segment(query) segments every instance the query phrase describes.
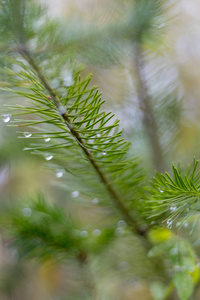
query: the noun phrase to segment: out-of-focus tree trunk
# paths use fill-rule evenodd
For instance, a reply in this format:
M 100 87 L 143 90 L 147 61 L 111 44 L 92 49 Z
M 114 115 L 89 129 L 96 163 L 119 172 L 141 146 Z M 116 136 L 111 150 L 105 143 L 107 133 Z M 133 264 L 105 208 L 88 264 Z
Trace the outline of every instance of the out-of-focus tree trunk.
M 138 99 L 140 103 L 140 107 L 143 113 L 143 122 L 146 132 L 148 136 L 152 152 L 152 157 L 154 164 L 155 168 L 160 172 L 164 171 L 165 169 L 165 165 L 163 153 L 159 138 L 158 128 L 152 107 L 151 98 L 148 93 L 144 75 L 144 66 L 142 54 L 142 48 L 141 46 L 138 42 L 135 46 L 135 61 L 136 73 L 137 87 Z

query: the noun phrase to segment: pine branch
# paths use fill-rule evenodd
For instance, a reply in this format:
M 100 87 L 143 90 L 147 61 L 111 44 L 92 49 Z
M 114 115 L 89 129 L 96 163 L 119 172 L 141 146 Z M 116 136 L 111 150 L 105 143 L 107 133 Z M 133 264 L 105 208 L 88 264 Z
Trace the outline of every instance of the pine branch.
M 187 219 L 199 211 L 200 207 L 199 198 L 200 200 L 200 171 L 196 171 L 199 162 L 194 159 L 193 163 L 189 167 L 183 176 L 181 171 L 173 165 L 172 167 L 173 173 L 173 179 L 166 171 L 165 174 L 160 174 L 156 172 L 156 175 L 151 183 L 152 187 L 148 189 L 151 196 L 149 203 L 149 207 L 151 211 L 151 217 L 155 218 L 163 216 L 164 220 L 167 221 L 168 228 L 171 228 L 174 221 L 181 217 L 182 217 L 182 221 L 180 222 L 180 226 L 186 223 Z
M 96 160 L 83 139 L 80 134 L 75 127 L 62 103 L 58 99 L 58 97 L 54 91 L 50 86 L 47 80 L 40 69 L 39 66 L 33 58 L 26 46 L 21 45 L 18 51 L 29 64 L 36 74 L 49 95 L 47 98 L 54 104 L 59 114 L 62 118 L 71 134 L 76 140 L 78 145 L 82 150 L 87 158 L 100 179 L 103 184 L 113 200 L 116 206 L 123 216 L 126 221 L 133 229 L 136 233 L 142 236 L 146 234 L 146 230 L 145 230 L 139 226 L 137 221 L 135 217 L 131 215 L 129 211 L 124 204 L 119 194 L 113 185 L 109 178 L 104 172 L 101 167 Z M 40 111 L 41 114 L 41 108 Z

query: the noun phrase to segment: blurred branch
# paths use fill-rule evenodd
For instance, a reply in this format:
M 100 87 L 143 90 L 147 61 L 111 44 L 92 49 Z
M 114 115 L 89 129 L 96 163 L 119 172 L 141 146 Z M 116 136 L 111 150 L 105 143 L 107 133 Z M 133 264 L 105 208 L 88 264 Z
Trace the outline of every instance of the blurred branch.
M 135 46 L 135 64 L 137 72 L 136 71 L 137 80 L 138 94 L 138 98 L 140 102 L 140 106 L 142 107 L 143 116 L 143 120 L 147 135 L 148 135 L 151 146 L 152 153 L 152 157 L 154 162 L 155 168 L 159 171 L 164 171 L 165 169 L 165 165 L 163 153 L 159 138 L 158 128 L 152 107 L 152 101 L 150 96 L 149 96 L 145 81 L 144 74 L 144 64 L 142 55 L 142 47 L 140 43 L 138 42 Z

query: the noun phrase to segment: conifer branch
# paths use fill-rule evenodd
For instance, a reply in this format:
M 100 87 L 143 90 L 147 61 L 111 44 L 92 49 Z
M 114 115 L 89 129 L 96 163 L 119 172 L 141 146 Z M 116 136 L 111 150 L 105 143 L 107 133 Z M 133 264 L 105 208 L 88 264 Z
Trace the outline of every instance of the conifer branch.
M 172 165 L 173 177 L 166 172 L 163 174 L 156 173 L 151 183 L 151 187 L 148 188 L 151 197 L 148 203 L 149 203 L 151 211 L 151 217 L 156 218 L 161 216 L 165 217 L 165 221 L 167 220 L 168 227 L 172 227 L 173 222 L 180 217 L 182 217 L 181 225 L 186 222 L 188 218 L 199 211 L 200 207 L 199 201 L 200 197 L 200 171 L 197 171 L 199 161 L 194 159 L 192 163 L 186 172 L 181 172 L 180 169 Z
M 38 65 L 25 45 L 21 45 L 18 51 L 26 60 L 34 70 L 43 85 L 49 94 L 52 101 L 56 107 L 59 113 L 62 117 L 71 133 L 74 136 L 82 150 L 93 167 L 101 181 L 104 185 L 111 196 L 115 204 L 118 209 L 122 214 L 127 223 L 131 226 L 136 233 L 141 236 L 145 236 L 147 232 L 146 233 L 146 229 L 140 228 L 135 218 L 131 215 L 129 211 L 124 204 L 120 196 L 116 190 L 113 186 L 109 178 L 105 175 L 103 171 L 99 165 L 96 161 L 92 154 L 87 148 L 83 140 L 80 135 L 76 130 L 67 113 L 65 109 L 59 101 L 57 96 L 48 83 L 47 79 L 45 77 L 42 73 Z

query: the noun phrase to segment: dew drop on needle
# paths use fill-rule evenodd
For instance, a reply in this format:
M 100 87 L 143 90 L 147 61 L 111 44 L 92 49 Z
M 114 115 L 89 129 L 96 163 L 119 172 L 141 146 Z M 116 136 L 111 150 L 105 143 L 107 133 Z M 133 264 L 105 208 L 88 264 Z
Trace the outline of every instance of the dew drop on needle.
M 24 132 L 24 136 L 27 138 L 31 137 L 33 135 L 29 132 Z
M 4 123 L 8 123 L 10 121 L 11 117 L 11 115 L 9 114 L 4 114 L 2 117 Z
M 47 161 L 51 160 L 53 157 L 53 155 L 46 155 L 45 158 Z

